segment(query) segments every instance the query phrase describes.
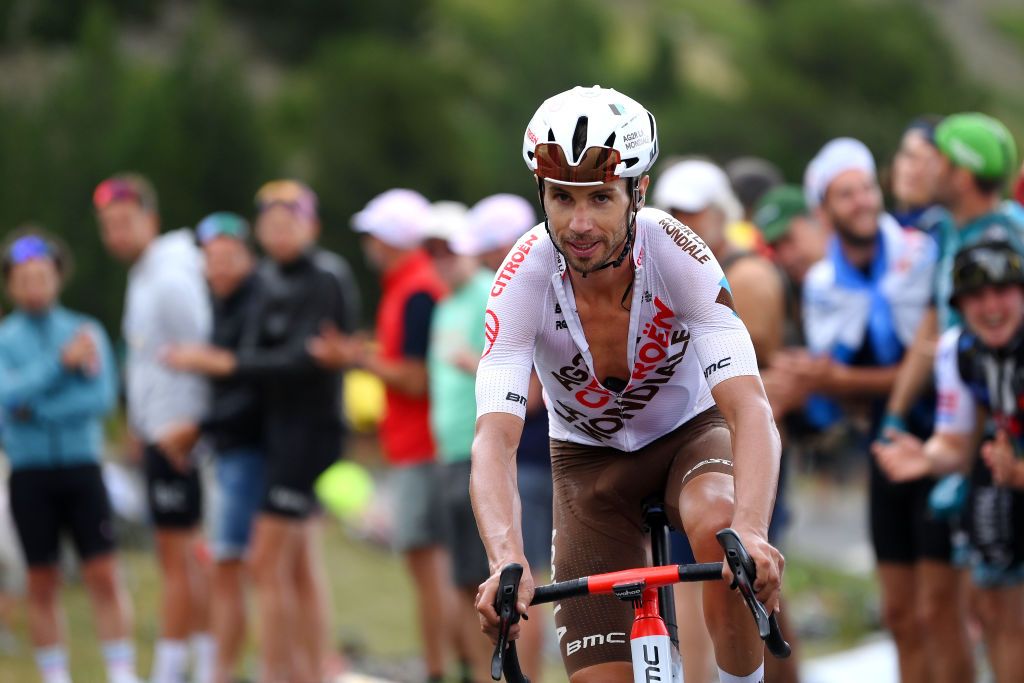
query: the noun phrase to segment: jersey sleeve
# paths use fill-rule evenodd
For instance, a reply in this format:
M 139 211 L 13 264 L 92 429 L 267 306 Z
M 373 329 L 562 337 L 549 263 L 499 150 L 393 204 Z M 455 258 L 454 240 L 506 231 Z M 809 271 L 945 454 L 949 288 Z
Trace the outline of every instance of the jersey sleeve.
M 495 277 L 482 323 L 485 337 L 484 349 L 476 376 L 476 393 L 477 417 L 493 412 L 509 413 L 524 419 L 533 361 L 533 354 L 542 307 L 546 299 L 550 276 L 543 267 L 547 250 L 537 248 L 543 233 L 536 230 L 526 234 L 512 249 Z
M 667 292 L 682 292 L 681 307 L 697 355 L 710 388 L 734 376 L 759 376 L 757 361 L 750 335 L 736 312 L 729 283 L 721 267 L 705 243 L 688 227 L 666 214 L 655 214 L 661 216 L 654 225 L 648 225 L 657 238 L 652 240 L 667 261 L 661 276 L 665 281 Z
M 973 395 L 961 376 L 958 361 L 958 344 L 961 332 L 960 327 L 954 327 L 944 333 L 939 342 L 935 362 L 935 373 L 938 398 L 935 422 L 936 432 L 941 433 L 969 434 L 974 432 L 976 418 L 976 403 Z

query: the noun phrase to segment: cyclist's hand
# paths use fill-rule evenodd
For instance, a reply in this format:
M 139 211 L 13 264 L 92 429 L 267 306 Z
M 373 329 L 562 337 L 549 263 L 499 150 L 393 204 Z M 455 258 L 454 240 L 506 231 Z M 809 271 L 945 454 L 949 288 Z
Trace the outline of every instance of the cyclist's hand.
M 769 543 L 765 533 L 757 530 L 734 526 L 733 527 L 754 563 L 756 568 L 756 576 L 753 586 L 757 599 L 762 603 L 769 614 L 780 611 L 780 602 L 781 584 L 785 563 L 785 559 L 781 552 Z M 727 561 L 724 565 L 723 577 L 730 585 L 734 579 Z
M 499 633 L 500 621 L 494 605 L 500 580 L 501 571 L 503 564 L 483 583 L 479 587 L 476 599 L 476 605 L 482 630 L 493 643 L 497 643 Z M 528 564 L 524 558 L 517 560 L 523 567 L 523 573 L 519 586 L 519 599 L 517 604 L 520 614 L 526 615 L 528 606 L 532 600 L 535 589 L 535 584 Z M 512 625 L 509 634 L 509 639 L 514 640 L 519 637 L 520 623 Z

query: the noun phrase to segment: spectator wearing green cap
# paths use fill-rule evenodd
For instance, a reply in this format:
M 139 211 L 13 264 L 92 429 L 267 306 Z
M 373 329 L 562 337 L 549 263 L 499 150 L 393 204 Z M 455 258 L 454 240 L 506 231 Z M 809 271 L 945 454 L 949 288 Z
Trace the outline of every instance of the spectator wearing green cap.
M 214 564 L 211 603 L 212 628 L 217 647 L 213 683 L 226 683 L 233 680 L 246 635 L 244 562 L 266 478 L 266 459 L 262 441 L 263 416 L 258 384 L 250 380 L 230 377 L 212 380 L 209 406 L 201 422 L 187 422 L 165 432 L 160 442 L 163 451 L 175 460 L 186 461 L 201 433 L 215 454 L 214 466 L 219 494 L 214 500 L 213 546 Z M 196 234 L 204 255 L 206 280 L 209 287 L 213 317 L 210 341 L 216 347 L 236 351 L 241 345 L 244 331 L 256 323 L 256 307 L 259 285 L 255 257 L 249 242 L 250 229 L 247 221 L 238 214 L 217 211 L 197 223 Z
M 900 431 L 908 408 L 931 382 L 931 364 L 939 334 L 961 323 L 951 304 L 953 258 L 959 250 L 985 240 L 1002 239 L 1021 251 L 1024 227 L 1008 214 L 1001 202 L 1002 190 L 1016 166 L 1016 146 L 1010 133 L 1001 122 L 985 114 L 972 112 L 949 115 L 935 129 L 935 144 L 941 154 L 940 169 L 936 183 L 935 201 L 949 211 L 949 216 L 938 229 L 939 257 L 934 280 L 932 304 L 918 327 L 911 353 L 906 354 L 888 402 L 884 428 Z M 933 512 L 949 515 L 957 511 L 967 497 L 965 479 L 952 475 L 956 479 L 941 481 L 931 496 Z M 986 594 L 994 594 L 984 588 L 978 592 L 979 615 L 984 627 Z M 972 477 L 984 475 L 984 466 L 979 459 Z M 960 495 L 936 495 L 960 488 Z

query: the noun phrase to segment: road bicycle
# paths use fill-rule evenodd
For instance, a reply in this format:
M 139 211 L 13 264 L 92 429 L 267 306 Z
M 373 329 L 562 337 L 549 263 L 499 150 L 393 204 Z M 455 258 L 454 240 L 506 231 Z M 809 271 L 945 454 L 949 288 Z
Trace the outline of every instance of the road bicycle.
M 671 584 L 683 582 L 722 580 L 723 562 L 668 565 L 669 525 L 661 503 L 645 504 L 644 518 L 651 537 L 653 566 L 619 571 L 567 580 L 537 587 L 530 605 L 535 605 L 590 595 L 611 594 L 622 600 L 631 602 L 634 608 L 634 620 L 630 638 L 634 677 L 636 683 L 683 683 Z M 790 647 L 784 638 L 774 613 L 769 614 L 757 599 L 753 587 L 756 576 L 756 567 L 738 536 L 732 529 L 726 528 L 715 534 L 734 576 L 733 587 L 739 590 L 755 621 L 760 636 L 772 655 L 781 658 L 789 657 Z M 530 683 L 520 669 L 515 642 L 508 639 L 509 629 L 522 617 L 515 607 L 523 566 L 512 563 L 502 569 L 495 607 L 500 619 L 499 636 L 492 659 L 491 676 L 497 682 L 504 673 L 507 683 Z

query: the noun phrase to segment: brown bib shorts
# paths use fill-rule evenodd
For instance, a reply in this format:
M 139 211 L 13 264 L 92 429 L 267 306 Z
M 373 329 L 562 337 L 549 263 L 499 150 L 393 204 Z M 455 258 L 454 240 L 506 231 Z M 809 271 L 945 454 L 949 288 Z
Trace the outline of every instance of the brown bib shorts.
M 630 454 L 613 448 L 590 446 L 551 440 L 552 473 L 554 489 L 554 528 L 552 544 L 552 570 L 556 582 L 589 575 L 645 566 L 649 563 L 649 547 L 642 520 L 642 501 L 652 496 L 663 497 L 671 525 L 682 530 L 678 504 L 683 487 L 696 476 L 710 472 L 732 473 L 731 437 L 728 426 L 717 407 L 712 407 L 661 438 Z M 633 618 L 632 607 L 612 596 L 590 596 L 556 602 L 554 609 L 560 652 L 568 674 L 593 665 L 615 661 L 631 661 L 629 638 Z

